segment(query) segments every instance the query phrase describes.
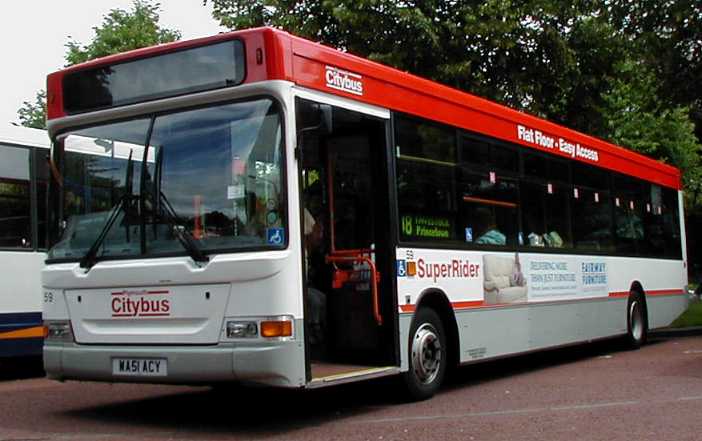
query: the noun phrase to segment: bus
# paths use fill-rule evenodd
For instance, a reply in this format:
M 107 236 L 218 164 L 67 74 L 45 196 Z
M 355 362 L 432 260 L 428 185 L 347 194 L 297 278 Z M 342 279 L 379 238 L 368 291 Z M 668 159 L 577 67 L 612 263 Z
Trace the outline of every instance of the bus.
M 41 355 L 43 345 L 41 268 L 46 257 L 46 229 L 47 161 L 49 154 L 49 139 L 45 130 L 8 125 L 0 128 L 0 280 L 0 360 L 15 357 L 37 357 Z
M 686 260 L 680 171 L 669 165 L 499 104 L 270 28 L 258 28 L 131 51 L 67 68 L 48 75 L 48 128 L 52 144 L 49 208 L 49 250 L 42 276 L 46 338 L 44 348 L 45 370 L 53 379 L 186 384 L 236 382 L 295 388 L 314 388 L 391 375 L 403 378 L 410 396 L 419 400 L 434 395 L 449 368 L 532 351 L 620 336 L 636 348 L 646 341 L 648 329 L 666 326 L 686 308 Z

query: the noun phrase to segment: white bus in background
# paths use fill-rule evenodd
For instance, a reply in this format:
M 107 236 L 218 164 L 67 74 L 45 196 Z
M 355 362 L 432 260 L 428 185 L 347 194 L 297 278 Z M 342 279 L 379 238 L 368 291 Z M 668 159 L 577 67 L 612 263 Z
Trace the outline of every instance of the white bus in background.
M 48 168 L 49 141 L 46 131 L 37 129 L 7 125 L 0 128 L 0 358 L 41 355 L 43 341 L 42 308 L 40 273 L 46 256 L 45 237 L 46 192 Z

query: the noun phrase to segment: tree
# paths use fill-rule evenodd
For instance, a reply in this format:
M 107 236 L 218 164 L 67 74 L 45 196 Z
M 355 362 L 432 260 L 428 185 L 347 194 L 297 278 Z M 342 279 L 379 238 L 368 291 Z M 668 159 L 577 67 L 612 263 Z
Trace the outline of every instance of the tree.
M 258 26 L 273 26 L 412 73 L 464 90 L 590 133 L 604 135 L 604 128 L 598 111 L 616 60 L 624 58 L 626 47 L 622 34 L 612 28 L 603 5 L 594 2 L 542 0 L 496 0 L 480 1 L 418 0 L 406 1 L 384 0 L 212 0 L 214 17 L 225 27 L 236 29 Z
M 94 27 L 95 36 L 89 44 L 83 45 L 71 39 L 66 45 L 67 51 L 65 58 L 68 66 L 108 55 L 162 43 L 167 43 L 180 39 L 179 31 L 159 28 L 159 15 L 160 5 L 151 3 L 145 0 L 135 0 L 131 11 L 126 11 L 119 9 L 113 9 L 104 18 L 100 27 Z
M 698 135 L 702 136 L 702 58 L 702 3 L 694 0 L 603 0 L 598 2 L 542 0 L 303 0 L 212 0 L 214 18 L 230 30 L 258 26 L 273 26 L 529 112 L 581 131 L 618 142 L 682 168 L 689 191 L 695 192 L 696 174 L 700 174 L 699 147 L 686 112 L 698 123 Z M 630 60 L 626 66 L 620 60 Z
M 44 89 L 37 92 L 34 102 L 24 101 L 22 106 L 18 111 L 18 115 L 21 125 L 27 127 L 40 129 L 44 129 L 46 125 L 46 93 Z
M 673 105 L 690 106 L 691 116 L 696 123 L 698 138 L 702 139 L 702 85 L 699 80 L 702 76 L 702 4 L 697 0 L 642 0 L 635 2 L 628 0 L 607 0 L 608 6 L 613 25 L 626 34 L 638 52 L 640 59 L 645 62 L 647 68 L 653 71 L 660 82 L 659 95 Z
M 66 45 L 67 51 L 65 56 L 66 66 L 84 62 L 93 59 L 130 50 L 174 41 L 180 39 L 180 33 L 174 30 L 164 29 L 159 26 L 159 17 L 160 5 L 146 0 L 135 0 L 131 10 L 111 9 L 103 19 L 101 25 L 93 28 L 95 35 L 90 43 L 83 45 L 70 38 Z M 18 111 L 18 116 L 22 125 L 38 128 L 45 128 L 45 112 L 46 94 L 43 90 L 38 92 L 34 102 L 25 101 Z
M 617 64 L 617 77 L 611 81 L 612 85 L 611 89 L 604 97 L 605 105 L 602 109 L 602 117 L 606 122 L 610 139 L 616 143 L 676 166 L 682 171 L 688 206 L 692 207 L 702 204 L 702 146 L 695 134 L 695 127 L 690 117 L 689 108 L 682 106 L 671 107 L 666 101 L 659 98 L 660 85 L 656 76 L 641 62 L 628 60 Z

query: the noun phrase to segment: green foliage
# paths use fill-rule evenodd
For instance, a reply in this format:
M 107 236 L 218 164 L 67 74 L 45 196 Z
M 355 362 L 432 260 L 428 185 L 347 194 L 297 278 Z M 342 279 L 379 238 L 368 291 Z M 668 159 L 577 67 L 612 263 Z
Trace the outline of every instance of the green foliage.
M 18 117 L 22 126 L 40 129 L 45 129 L 46 125 L 46 93 L 43 89 L 37 92 L 34 102 L 24 101 L 22 107 L 18 111 Z
M 655 75 L 659 82 L 658 96 L 672 106 L 685 106 L 690 108 L 690 114 L 696 125 L 696 131 L 698 138 L 702 139 L 702 66 L 702 3 L 698 0 L 642 0 L 635 2 L 627 0 L 607 0 L 612 23 L 625 34 L 631 42 L 632 49 Z
M 148 1 L 136 0 L 129 12 L 119 9 L 113 9 L 104 17 L 101 26 L 93 28 L 95 36 L 89 44 L 83 45 L 71 39 L 66 45 L 67 51 L 65 58 L 68 66 L 101 57 L 130 50 L 178 40 L 181 34 L 177 31 L 160 28 L 158 24 L 160 7 L 158 3 L 153 4 Z
M 288 0 L 213 0 L 213 16 L 223 25 L 232 29 L 267 25 L 276 27 L 424 77 L 521 109 L 594 134 L 603 134 L 599 112 L 608 77 L 613 75 L 613 63 L 626 53 L 625 39 L 607 21 L 600 18 L 604 12 L 600 4 L 575 0 L 565 2 L 531 0 L 446 1 L 342 0 L 292 1 Z
M 604 97 L 605 105 L 602 109 L 602 116 L 606 123 L 610 139 L 616 143 L 671 164 L 679 168 L 683 173 L 683 179 L 689 202 L 696 206 L 702 188 L 702 162 L 701 158 L 702 146 L 695 135 L 695 128 L 688 108 L 682 106 L 670 107 L 669 104 L 659 98 L 659 84 L 655 75 L 642 63 L 628 61 L 617 64 L 617 77 L 611 81 L 612 85 L 611 89 Z
M 83 45 L 69 38 L 65 60 L 68 66 L 105 56 L 130 50 L 178 40 L 181 36 L 178 31 L 162 28 L 158 25 L 160 5 L 146 0 L 136 0 L 129 12 L 119 9 L 113 9 L 104 17 L 100 26 L 94 28 L 95 36 L 90 43 Z M 18 118 L 23 126 L 38 128 L 46 128 L 46 94 L 43 90 L 38 92 L 34 102 L 25 101 L 18 111 Z
M 683 171 L 690 202 L 701 205 L 699 145 L 692 123 L 697 123 L 697 137 L 702 137 L 702 3 L 694 0 L 603 0 L 596 2 L 577 0 L 470 0 L 464 1 L 432 0 L 212 0 L 214 18 L 230 29 L 271 26 L 456 87 L 603 138 L 609 139 L 680 167 Z
M 688 309 L 671 324 L 671 327 L 676 328 L 693 327 L 702 326 L 702 303 L 697 301 L 692 303 L 691 303 Z

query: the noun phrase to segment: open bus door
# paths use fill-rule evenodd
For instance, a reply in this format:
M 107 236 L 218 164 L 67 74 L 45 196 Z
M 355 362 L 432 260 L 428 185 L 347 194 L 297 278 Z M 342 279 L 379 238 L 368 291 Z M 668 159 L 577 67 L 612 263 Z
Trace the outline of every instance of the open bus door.
M 302 203 L 305 240 L 305 302 L 306 330 L 310 380 L 355 376 L 389 367 L 396 368 L 399 364 L 397 332 L 397 313 L 393 272 L 394 252 L 390 204 L 387 136 L 389 123 L 385 120 L 341 108 L 328 106 L 322 111 L 317 104 L 298 99 L 298 128 L 302 141 L 299 146 L 302 160 Z

